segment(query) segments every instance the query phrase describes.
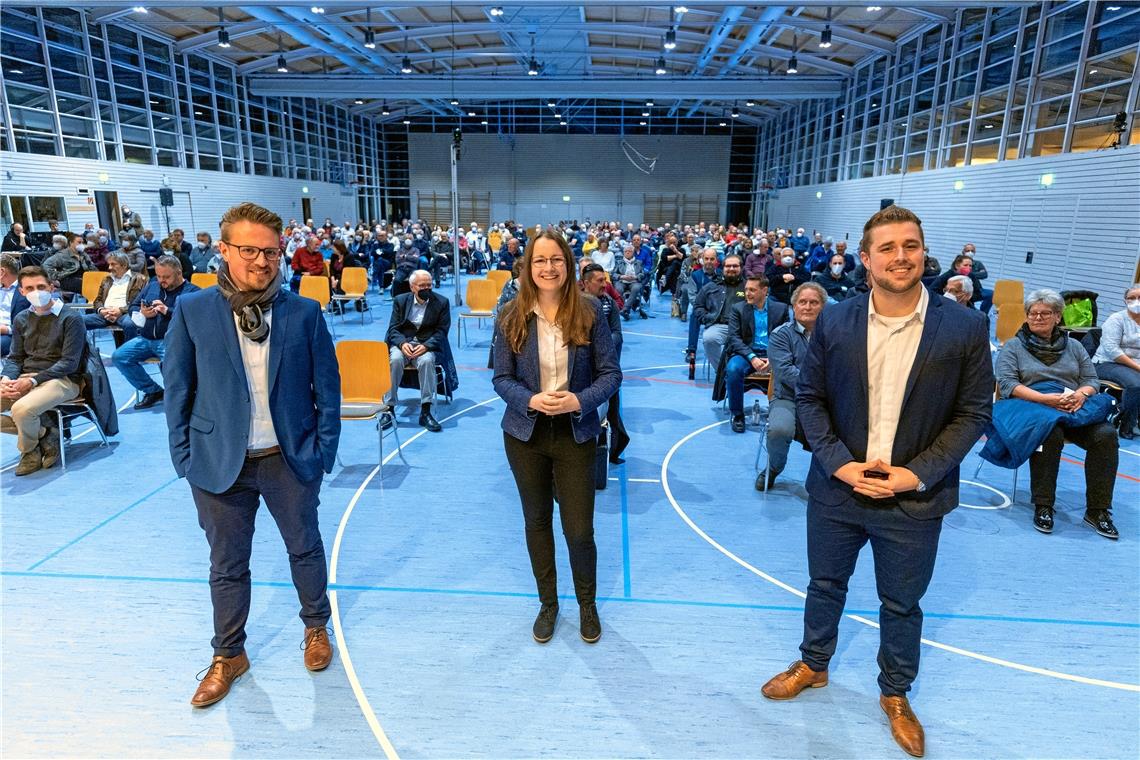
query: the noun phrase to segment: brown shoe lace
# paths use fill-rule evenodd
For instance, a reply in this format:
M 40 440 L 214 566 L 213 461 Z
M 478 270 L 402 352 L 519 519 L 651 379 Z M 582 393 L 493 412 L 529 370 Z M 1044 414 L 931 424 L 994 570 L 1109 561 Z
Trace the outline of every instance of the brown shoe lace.
M 327 641 L 330 633 L 327 627 L 323 626 L 308 630 L 306 636 L 300 647 L 301 650 L 306 650 L 315 642 L 322 637 Z
M 196 680 L 200 682 L 211 676 L 216 676 L 224 680 L 230 680 L 227 671 L 231 670 L 233 666 L 225 660 L 220 658 L 211 662 L 211 664 L 205 668 L 196 675 Z
M 804 674 L 813 675 L 816 673 L 803 661 L 796 661 L 791 664 L 785 672 L 789 678 L 797 678 Z
M 905 718 L 909 720 L 917 722 L 917 719 L 910 706 L 909 701 L 904 698 L 887 698 L 886 703 L 888 717 L 892 719 Z

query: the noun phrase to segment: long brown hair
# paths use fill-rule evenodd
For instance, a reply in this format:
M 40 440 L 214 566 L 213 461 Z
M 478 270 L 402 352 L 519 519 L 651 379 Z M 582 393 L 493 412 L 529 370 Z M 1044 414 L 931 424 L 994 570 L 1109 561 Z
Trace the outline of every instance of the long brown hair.
M 572 251 L 562 235 L 552 231 L 542 231 L 528 241 L 523 258 L 523 267 L 517 280 L 519 291 L 517 297 L 503 308 L 500 318 L 502 332 L 512 351 L 516 353 L 522 352 L 529 333 L 529 323 L 538 298 L 538 289 L 534 283 L 531 264 L 537 241 L 545 239 L 555 242 L 565 260 L 565 278 L 560 295 L 560 301 L 555 322 L 562 331 L 566 343 L 578 346 L 588 345 L 596 314 L 592 304 L 582 297 L 576 283 L 576 267 Z

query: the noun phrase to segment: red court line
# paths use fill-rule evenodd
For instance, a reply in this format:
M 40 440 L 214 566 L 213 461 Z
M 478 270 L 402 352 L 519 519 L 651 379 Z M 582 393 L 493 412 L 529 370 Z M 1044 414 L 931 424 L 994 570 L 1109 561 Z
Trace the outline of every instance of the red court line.
M 1075 464 L 1083 468 L 1085 467 L 1084 462 L 1061 455 L 1061 460 L 1070 463 Z M 1135 482 L 1140 483 L 1140 478 L 1139 478 L 1118 472 L 1116 473 L 1117 477 Z

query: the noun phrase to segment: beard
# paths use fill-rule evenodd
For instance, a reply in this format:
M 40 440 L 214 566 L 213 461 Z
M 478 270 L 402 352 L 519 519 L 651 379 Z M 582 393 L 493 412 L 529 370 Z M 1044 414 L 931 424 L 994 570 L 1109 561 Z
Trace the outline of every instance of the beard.
M 738 275 L 730 276 L 725 274 L 724 279 L 724 283 L 729 286 L 733 286 L 738 285 L 741 281 L 741 277 Z

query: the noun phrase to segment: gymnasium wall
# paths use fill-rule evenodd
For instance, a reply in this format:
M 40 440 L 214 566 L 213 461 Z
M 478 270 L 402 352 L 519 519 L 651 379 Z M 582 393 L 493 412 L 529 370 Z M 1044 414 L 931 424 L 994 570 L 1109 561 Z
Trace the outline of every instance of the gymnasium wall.
M 710 215 L 708 221 L 722 220 L 726 207 L 730 137 L 709 136 L 525 135 L 509 136 L 474 134 L 463 136 L 461 160 L 458 169 L 459 193 L 490 193 L 491 220 L 513 219 L 528 225 L 573 218 L 641 223 L 644 218 L 644 195 L 678 194 L 719 196 L 715 218 Z M 434 191 L 446 194 L 450 189 L 450 134 L 413 134 L 409 136 L 410 183 L 413 209 L 417 208 L 418 191 Z M 623 139 L 641 154 L 658 160 L 649 176 L 633 166 L 621 148 Z
M 1140 145 L 1122 149 L 1060 155 L 784 189 L 768 205 L 768 226 L 800 227 L 849 241 L 855 250 L 865 222 L 880 206 L 880 200 L 889 198 L 919 214 L 931 253 L 946 268 L 967 240 L 976 244 L 978 255 L 991 274 L 987 284 L 1003 278 L 1024 280 L 1027 288 L 1048 287 L 1059 289 L 1087 288 L 1102 293 L 1101 313 L 1120 309 L 1124 289 L 1136 280 L 1140 258 Z M 1051 173 L 1052 186 L 1043 186 L 1041 178 Z
M 168 230 L 158 195 L 164 175 L 174 193 L 174 206 L 169 208 L 169 228 L 182 227 L 190 238 L 200 230 L 217 237 L 219 219 L 230 206 L 246 201 L 253 201 L 279 214 L 286 224 L 293 217 L 302 219 L 301 197 L 311 197 L 312 215 L 319 225 L 327 215 L 337 224 L 357 218 L 355 194 L 343 195 L 340 185 L 326 183 L 208 171 L 7 152 L 0 152 L 0 195 L 63 196 L 67 210 L 67 230 L 82 230 L 86 222 L 99 223 L 93 193 L 97 191 L 117 191 L 120 204 L 126 204 L 142 216 L 144 228 L 151 228 L 160 239 Z M 301 189 L 307 186 L 309 191 L 306 196 Z M 37 224 L 36 230 L 48 228 Z

